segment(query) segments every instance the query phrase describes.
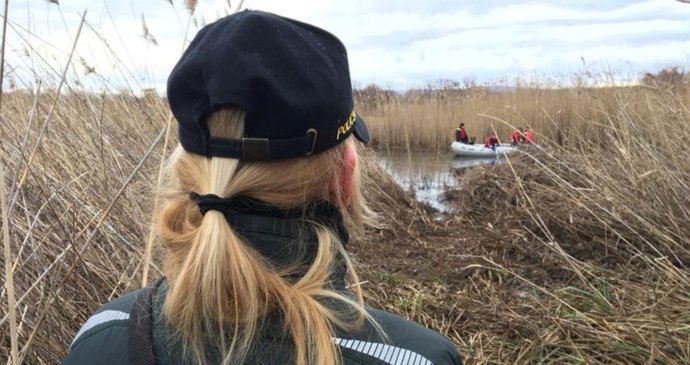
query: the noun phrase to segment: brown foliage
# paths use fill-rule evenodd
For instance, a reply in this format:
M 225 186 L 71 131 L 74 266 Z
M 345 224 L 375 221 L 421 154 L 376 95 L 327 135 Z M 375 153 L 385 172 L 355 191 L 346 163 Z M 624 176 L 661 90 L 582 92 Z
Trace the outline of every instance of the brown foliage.
M 640 81 L 643 85 L 669 89 L 680 89 L 686 87 L 690 79 L 690 76 L 678 67 L 668 67 L 670 68 L 665 68 L 655 74 L 653 73 L 647 73 L 643 74 Z
M 448 130 L 466 115 L 468 129 L 481 132 L 501 118 L 537 129 L 539 146 L 496 166 L 473 170 L 460 177 L 463 188 L 454 195 L 458 211 L 440 220 L 432 219 L 429 208 L 414 201 L 377 165 L 369 152 L 362 153 L 367 197 L 381 218 L 381 225 L 351 244 L 369 302 L 423 323 L 448 335 L 461 350 L 467 363 L 648 363 L 683 364 L 690 355 L 689 280 L 690 238 L 690 116 L 687 91 L 641 87 L 549 90 L 523 89 L 506 92 L 477 89 L 465 94 L 448 91 L 442 96 L 371 96 L 376 102 L 364 115 L 379 143 L 437 146 L 440 152 L 447 151 Z M 15 91 L 3 95 L 3 121 L 0 125 L 0 149 L 9 175 L 4 180 L 9 194 L 11 247 L 14 284 L 18 301 L 20 355 L 27 364 L 56 363 L 63 357 L 73 336 L 89 315 L 104 302 L 138 286 L 151 208 L 151 194 L 162 153 L 159 146 L 148 155 L 169 113 L 165 102 L 149 91 L 146 96 L 71 93 L 58 98 L 56 110 L 49 114 L 55 92 L 33 93 Z M 0 291 L 0 356 L 6 359 L 10 345 L 6 291 Z M 45 121 L 47 127 L 29 167 L 29 158 Z M 468 119 L 481 113 L 495 118 Z M 151 278 L 161 274 L 154 265 Z

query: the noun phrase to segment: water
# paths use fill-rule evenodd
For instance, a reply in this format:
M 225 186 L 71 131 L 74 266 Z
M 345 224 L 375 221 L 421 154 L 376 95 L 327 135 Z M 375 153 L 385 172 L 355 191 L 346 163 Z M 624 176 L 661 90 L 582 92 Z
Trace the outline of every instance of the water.
M 484 164 L 492 164 L 498 161 L 494 158 L 480 158 L 454 157 L 453 152 L 439 153 L 427 151 L 413 151 L 409 153 L 405 151 L 378 151 L 377 158 L 379 163 L 407 192 L 412 192 L 417 200 L 427 204 L 441 212 L 447 212 L 449 208 L 443 198 L 444 191 L 448 189 L 459 188 L 461 183 L 456 174 Z

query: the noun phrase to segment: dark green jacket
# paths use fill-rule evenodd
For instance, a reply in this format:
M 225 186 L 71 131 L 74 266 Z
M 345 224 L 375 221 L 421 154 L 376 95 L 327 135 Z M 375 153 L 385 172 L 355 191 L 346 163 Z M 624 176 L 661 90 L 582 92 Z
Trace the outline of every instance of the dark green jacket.
M 339 345 L 344 365 L 461 365 L 459 353 L 448 339 L 437 332 L 383 311 L 368 308 L 369 312 L 381 326 L 388 339 L 383 339 L 368 322 L 355 333 L 337 331 L 333 340 Z M 128 320 L 136 297 L 141 293 L 141 289 L 122 296 L 102 306 L 84 325 L 75 337 L 63 365 L 94 365 L 98 364 L 129 365 L 128 340 Z M 226 213 L 226 217 L 233 228 L 237 231 L 261 253 L 278 265 L 301 260 L 313 260 L 313 250 L 287 248 L 295 242 L 310 242 L 310 237 L 305 238 L 305 220 L 283 212 L 279 214 L 267 214 L 263 210 L 260 215 L 244 212 Z M 284 335 L 279 316 L 266 319 L 244 364 L 287 364 L 294 362 L 292 340 Z M 173 329 L 166 323 L 161 311 L 168 285 L 163 281 L 152 299 L 154 351 L 157 365 L 190 364 L 189 358 L 183 358 L 181 347 L 175 338 Z M 347 241 L 347 235 L 342 226 L 342 220 L 335 210 L 321 208 L 311 214 L 310 221 L 316 220 L 328 225 L 340 234 L 342 242 Z M 334 274 L 332 282 L 337 290 L 344 292 L 344 268 Z M 212 350 L 208 350 L 206 364 L 219 364 L 219 356 Z

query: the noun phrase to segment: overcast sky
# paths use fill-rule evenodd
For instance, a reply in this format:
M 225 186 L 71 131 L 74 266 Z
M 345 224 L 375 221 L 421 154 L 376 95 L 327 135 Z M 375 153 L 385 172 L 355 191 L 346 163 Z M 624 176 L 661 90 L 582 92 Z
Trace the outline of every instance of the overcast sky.
M 440 79 L 458 80 L 473 79 L 480 83 L 532 78 L 568 81 L 573 75 L 589 71 L 598 74 L 611 71 L 618 80 L 635 79 L 639 73 L 677 65 L 687 70 L 690 65 L 690 5 L 671 0 L 551 0 L 516 1 L 500 0 L 465 1 L 457 0 L 348 0 L 244 0 L 243 8 L 266 10 L 317 25 L 337 35 L 348 48 L 353 83 L 358 87 L 373 83 L 400 90 Z M 120 0 L 59 0 L 60 6 L 44 0 L 10 1 L 7 56 L 11 76 L 17 86 L 32 86 L 37 78 L 55 77 L 64 69 L 83 11 L 88 10 L 68 80 L 96 88 L 107 85 L 111 88 L 138 90 L 149 86 L 164 90 L 167 76 L 183 49 L 186 29 L 190 18 L 182 0 Z M 235 9 L 240 1 L 232 0 L 231 8 L 226 0 L 200 0 L 189 29 L 188 39 L 203 25 Z M 143 36 L 142 15 L 149 32 L 148 40 Z M 96 72 L 87 74 L 89 66 Z

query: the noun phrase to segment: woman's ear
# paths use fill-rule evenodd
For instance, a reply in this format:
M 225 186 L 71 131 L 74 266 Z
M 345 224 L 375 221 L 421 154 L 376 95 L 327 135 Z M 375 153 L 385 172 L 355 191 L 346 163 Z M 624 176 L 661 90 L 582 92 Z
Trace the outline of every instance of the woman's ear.
M 339 203 L 345 206 L 349 205 L 353 189 L 353 178 L 358 160 L 355 144 L 350 141 L 346 141 L 342 150 L 342 161 L 341 170 L 339 176 L 340 177 L 339 181 L 333 181 L 334 185 L 331 189 L 339 189 L 338 194 L 332 194 L 341 198 Z

